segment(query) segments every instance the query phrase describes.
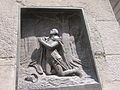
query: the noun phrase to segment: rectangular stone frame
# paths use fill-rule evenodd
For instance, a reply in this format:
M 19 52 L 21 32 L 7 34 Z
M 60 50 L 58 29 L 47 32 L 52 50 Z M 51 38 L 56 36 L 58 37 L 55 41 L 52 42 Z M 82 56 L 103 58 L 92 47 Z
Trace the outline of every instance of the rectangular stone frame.
M 97 59 L 98 61 L 101 57 L 102 60 L 104 60 L 104 56 L 101 56 L 101 52 L 95 52 L 94 54 L 93 50 L 92 46 L 93 46 L 91 43 L 89 35 L 90 34 L 89 29 L 90 29 L 88 24 L 87 23 L 87 17 L 84 12 L 84 8 L 79 8 L 75 7 L 77 8 L 73 7 L 75 8 L 71 7 L 20 7 L 19 10 L 19 21 L 18 19 L 19 23 L 18 21 L 19 25 L 18 29 L 17 42 L 17 57 L 16 66 L 17 64 L 16 69 L 16 90 L 18 90 L 18 73 L 19 69 L 20 55 L 20 48 L 21 42 L 20 42 L 21 28 L 21 17 L 20 19 L 21 15 L 20 16 L 21 12 L 21 9 L 24 8 L 33 8 L 48 9 L 74 9 L 72 10 L 77 9 L 81 9 L 84 17 L 83 16 L 87 30 L 88 36 L 88 38 L 90 42 L 91 50 L 92 48 L 92 53 L 94 61 L 95 66 L 96 68 L 95 69 L 97 73 L 98 82 L 101 84 L 102 87 L 102 80 L 100 76 L 101 75 L 98 64 L 96 63 L 98 63 Z

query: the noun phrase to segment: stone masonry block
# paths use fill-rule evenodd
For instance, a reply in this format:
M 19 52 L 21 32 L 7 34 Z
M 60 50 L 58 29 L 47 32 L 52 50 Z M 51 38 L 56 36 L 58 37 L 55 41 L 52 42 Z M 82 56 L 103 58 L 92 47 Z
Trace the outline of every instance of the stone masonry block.
M 99 34 L 100 34 L 104 49 L 106 54 L 120 54 L 120 28 L 117 22 L 111 21 L 97 21 L 96 24 Z
M 1 83 L 0 86 L 0 90 L 15 90 L 15 85 L 16 75 L 15 77 L 16 73 L 16 68 L 13 61 L 15 60 L 1 60 L 0 58 L 0 79 Z
M 17 39 L 18 23 L 18 16 L 19 12 L 18 11 L 18 7 L 16 3 L 15 4 L 15 0 L 0 0 L 0 57 L 15 57 L 16 55 L 17 43 Z
M 118 89 L 120 86 L 120 72 L 119 74 L 120 70 L 119 68 L 120 64 L 120 55 L 108 55 L 110 56 L 106 56 L 106 60 L 107 66 L 106 65 L 107 69 L 106 67 L 107 77 L 109 79 L 107 79 L 105 84 L 107 85 L 104 85 L 103 90 L 118 90 Z

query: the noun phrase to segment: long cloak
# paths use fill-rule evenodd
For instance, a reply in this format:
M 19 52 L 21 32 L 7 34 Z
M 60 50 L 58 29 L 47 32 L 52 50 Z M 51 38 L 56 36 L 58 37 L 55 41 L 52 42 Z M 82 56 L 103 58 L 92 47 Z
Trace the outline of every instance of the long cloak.
M 55 49 L 52 54 L 53 57 L 56 62 L 57 60 L 57 63 L 64 69 L 62 70 L 67 70 L 75 68 L 80 68 L 81 70 L 81 61 L 79 59 L 75 58 L 74 58 L 71 60 L 66 60 L 65 53 L 64 55 L 65 51 L 64 45 L 62 41 L 63 40 L 58 39 L 60 40 L 56 39 L 59 43 L 59 48 Z M 38 60 L 34 61 L 33 61 L 28 65 L 35 68 L 36 70 L 40 75 L 44 73 L 42 72 L 45 72 L 46 56 L 46 50 L 45 46 L 43 46 L 40 42 L 40 46 L 39 50 L 40 56 Z M 59 54 L 62 58 L 62 60 L 56 59 L 58 58 L 54 56 L 57 56 L 54 54 Z

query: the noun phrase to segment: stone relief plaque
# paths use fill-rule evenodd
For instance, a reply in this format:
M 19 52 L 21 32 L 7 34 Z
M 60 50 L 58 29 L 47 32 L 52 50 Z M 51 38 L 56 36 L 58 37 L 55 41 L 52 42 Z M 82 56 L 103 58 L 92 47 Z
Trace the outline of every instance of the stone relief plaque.
M 18 75 L 18 90 L 59 90 L 57 89 L 66 90 L 73 90 L 73 86 L 75 90 L 101 90 L 99 82 L 97 77 L 93 58 L 89 40 L 85 23 L 82 11 L 81 9 L 63 9 L 33 8 L 22 8 L 21 11 L 21 31 L 20 35 L 21 35 L 20 39 L 21 43 L 20 48 L 20 55 Z

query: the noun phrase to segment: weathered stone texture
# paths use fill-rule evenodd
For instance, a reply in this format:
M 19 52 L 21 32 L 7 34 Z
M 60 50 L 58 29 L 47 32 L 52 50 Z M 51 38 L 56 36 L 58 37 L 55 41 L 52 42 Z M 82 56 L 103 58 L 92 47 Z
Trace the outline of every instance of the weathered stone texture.
M 41 88 L 45 88 L 60 87 L 67 86 L 65 87 L 72 85 L 72 86 L 76 86 L 76 83 L 74 83 L 75 82 L 80 82 L 79 85 L 82 83 L 84 87 L 85 84 L 84 79 L 79 79 L 81 78 L 75 79 L 74 78 L 74 82 L 72 80 L 74 77 L 69 77 L 68 76 L 67 81 L 65 77 L 63 78 L 59 77 L 57 78 L 52 75 L 51 77 L 43 76 L 41 75 L 38 82 L 37 85 L 33 86 L 28 83 L 27 85 L 26 82 L 25 83 L 23 76 L 27 77 L 27 72 L 25 76 L 26 69 L 27 70 L 28 70 L 28 66 L 31 61 L 35 58 L 36 60 L 40 58 L 39 56 L 40 54 L 36 49 L 39 45 L 38 38 L 39 36 L 39 38 L 43 36 L 49 36 L 49 30 L 54 27 L 57 28 L 62 39 L 62 43 L 64 48 L 64 53 L 63 53 L 65 57 L 68 62 L 73 62 L 72 60 L 79 57 L 84 67 L 84 65 L 89 68 L 84 68 L 86 72 L 88 74 L 93 78 L 97 80 L 93 65 L 93 60 L 91 52 L 88 38 L 87 33 L 84 22 L 82 14 L 82 10 L 78 10 L 80 11 L 78 13 L 74 11 L 64 10 L 63 9 L 59 10 L 58 9 L 56 14 L 56 10 L 52 10 L 52 12 L 51 12 L 48 10 L 47 10 L 42 13 L 38 13 L 44 9 L 35 9 L 37 8 L 31 9 L 27 9 L 23 8 L 21 14 L 23 15 L 21 16 L 22 22 L 22 28 L 21 32 L 22 32 L 20 52 L 21 53 L 20 62 L 20 71 L 21 69 L 19 76 L 19 82 L 22 82 L 17 86 L 20 86 L 20 90 L 24 90 L 25 86 L 26 87 L 37 89 L 35 87 Z M 89 81 L 89 85 L 90 84 L 97 81 Z M 35 15 L 40 17 L 32 17 L 30 17 Z M 86 81 L 87 81 L 92 78 L 90 78 L 88 77 Z M 52 55 L 56 60 L 56 57 L 54 57 L 53 52 Z M 48 13 L 49 11 L 49 16 L 45 13 Z M 64 12 L 64 14 L 61 14 L 61 12 Z M 85 73 L 84 71 L 82 71 L 80 72 Z M 29 59 L 25 57 L 30 57 Z M 83 78 L 85 76 L 83 73 Z M 34 73 L 32 71 L 28 71 Z M 44 77 L 44 79 L 42 78 L 41 77 Z M 94 83 L 93 87 L 95 85 Z M 73 17 L 68 17 L 71 16 Z M 62 17 L 64 18 L 59 18 Z M 40 22 L 37 21 L 39 20 Z M 43 69 L 44 71 L 44 66 Z M 43 84 L 44 81 L 44 86 Z M 34 46 L 33 44 L 34 42 Z
M 18 22 L 18 13 L 19 15 L 17 5 L 15 2 L 15 0 L 0 0 L 0 57 L 16 57 L 16 52 L 17 46 L 16 42 L 17 44 L 17 38 Z
M 71 7 L 76 8 L 74 7 L 78 8 L 82 8 L 88 11 L 86 12 L 89 13 L 91 15 L 92 15 L 93 18 L 96 18 L 96 20 L 115 20 L 114 15 L 112 9 L 108 0 L 73 0 L 75 1 L 71 0 L 45 0 L 47 1 L 41 0 L 22 0 L 20 1 L 18 0 L 18 3 L 21 5 L 27 7 L 25 6 L 30 7 L 40 7 L 38 6 L 45 7 Z
M 110 56 L 106 56 L 106 64 L 107 62 L 106 70 L 106 74 L 108 75 L 106 75 L 108 79 L 105 80 L 106 84 L 105 82 L 106 85 L 104 85 L 104 90 L 118 90 L 118 89 L 120 86 L 120 72 L 119 74 L 120 70 L 119 68 L 120 62 L 120 55 L 108 55 Z
M 117 22 L 115 21 L 97 21 L 96 23 L 99 34 L 100 34 L 103 45 L 105 52 L 105 54 L 120 54 L 120 28 Z
M 112 56 L 113 55 L 110 56 L 106 56 L 107 68 L 106 67 L 108 74 L 108 76 L 110 80 L 107 81 L 113 83 L 119 82 L 120 84 L 120 67 L 119 69 L 120 61 L 120 55 L 116 55 Z
M 15 59 L 16 58 L 0 58 L 0 66 L 14 66 L 16 64 Z
M 16 75 L 15 77 L 16 73 L 15 75 L 16 71 L 16 68 L 14 64 L 15 62 L 15 60 L 10 60 L 0 59 L 0 80 L 1 82 L 0 86 L 0 90 L 15 90 L 15 83 L 16 77 L 15 79 Z
M 101 87 L 100 89 L 99 84 L 95 86 L 93 85 L 95 84 L 88 85 L 90 84 L 84 86 L 80 85 L 82 86 L 78 85 L 80 86 L 76 86 L 62 87 L 57 88 L 55 87 L 56 88 L 52 88 L 40 89 L 28 89 L 31 90 L 101 90 Z
M 79 0 L 74 1 L 70 0 L 57 0 L 59 1 L 51 0 L 46 0 L 48 1 L 40 0 L 17 0 L 16 2 L 13 0 L 9 0 L 8 2 L 6 1 L 1 1 L 1 12 L 0 16 L 1 22 L 0 26 L 1 30 L 0 34 L 1 38 L 0 45 L 1 43 L 0 50 L 1 50 L 0 55 L 2 57 L 15 57 L 16 53 L 16 44 L 17 38 L 16 36 L 18 28 L 18 11 L 17 4 L 23 7 L 23 6 L 28 7 L 38 7 L 42 6 L 42 7 L 46 6 L 51 7 L 65 7 L 82 8 L 84 9 L 86 14 L 87 14 L 96 20 L 115 20 L 114 16 L 109 3 L 107 0 L 101 1 L 103 0 L 83 0 L 85 1 Z M 89 16 L 88 19 L 89 21 Z
M 109 0 L 16 0 L 18 1 L 12 0 L 0 0 L 0 57 L 16 57 L 17 41 L 18 20 L 18 14 L 19 16 L 18 10 L 18 6 L 23 7 L 40 7 L 40 6 L 44 7 L 48 6 L 49 7 L 64 7 L 79 8 L 83 8 L 85 12 L 86 17 L 88 22 L 87 23 L 89 26 L 88 30 L 91 42 L 92 50 L 93 50 L 93 54 L 95 54 L 96 50 L 109 55 L 105 57 L 107 61 L 103 60 L 103 64 L 102 62 L 98 62 L 102 59 L 95 59 L 96 65 L 98 71 L 98 75 L 101 79 L 102 85 L 103 83 L 104 90 L 118 90 L 120 86 L 120 82 L 119 70 L 118 70 L 120 65 L 119 61 L 120 57 L 119 58 L 120 52 L 120 30 L 118 25 L 116 22 L 115 17 L 113 13 L 112 9 L 110 5 Z M 3 61 L 0 61 L 3 64 L 1 65 L 0 66 L 0 81 L 2 81 L 1 85 L 0 86 L 0 90 L 14 90 L 15 82 L 15 67 L 14 65 L 4 64 Z M 105 74 L 106 70 L 108 74 L 109 73 L 107 78 L 102 74 Z M 105 67 L 104 69 L 102 72 L 101 68 Z M 106 67 L 104 66 L 106 65 L 109 67 Z M 111 56 L 109 56 L 110 53 Z M 118 56 L 115 55 L 117 54 Z M 97 38 L 96 36 L 97 34 Z

